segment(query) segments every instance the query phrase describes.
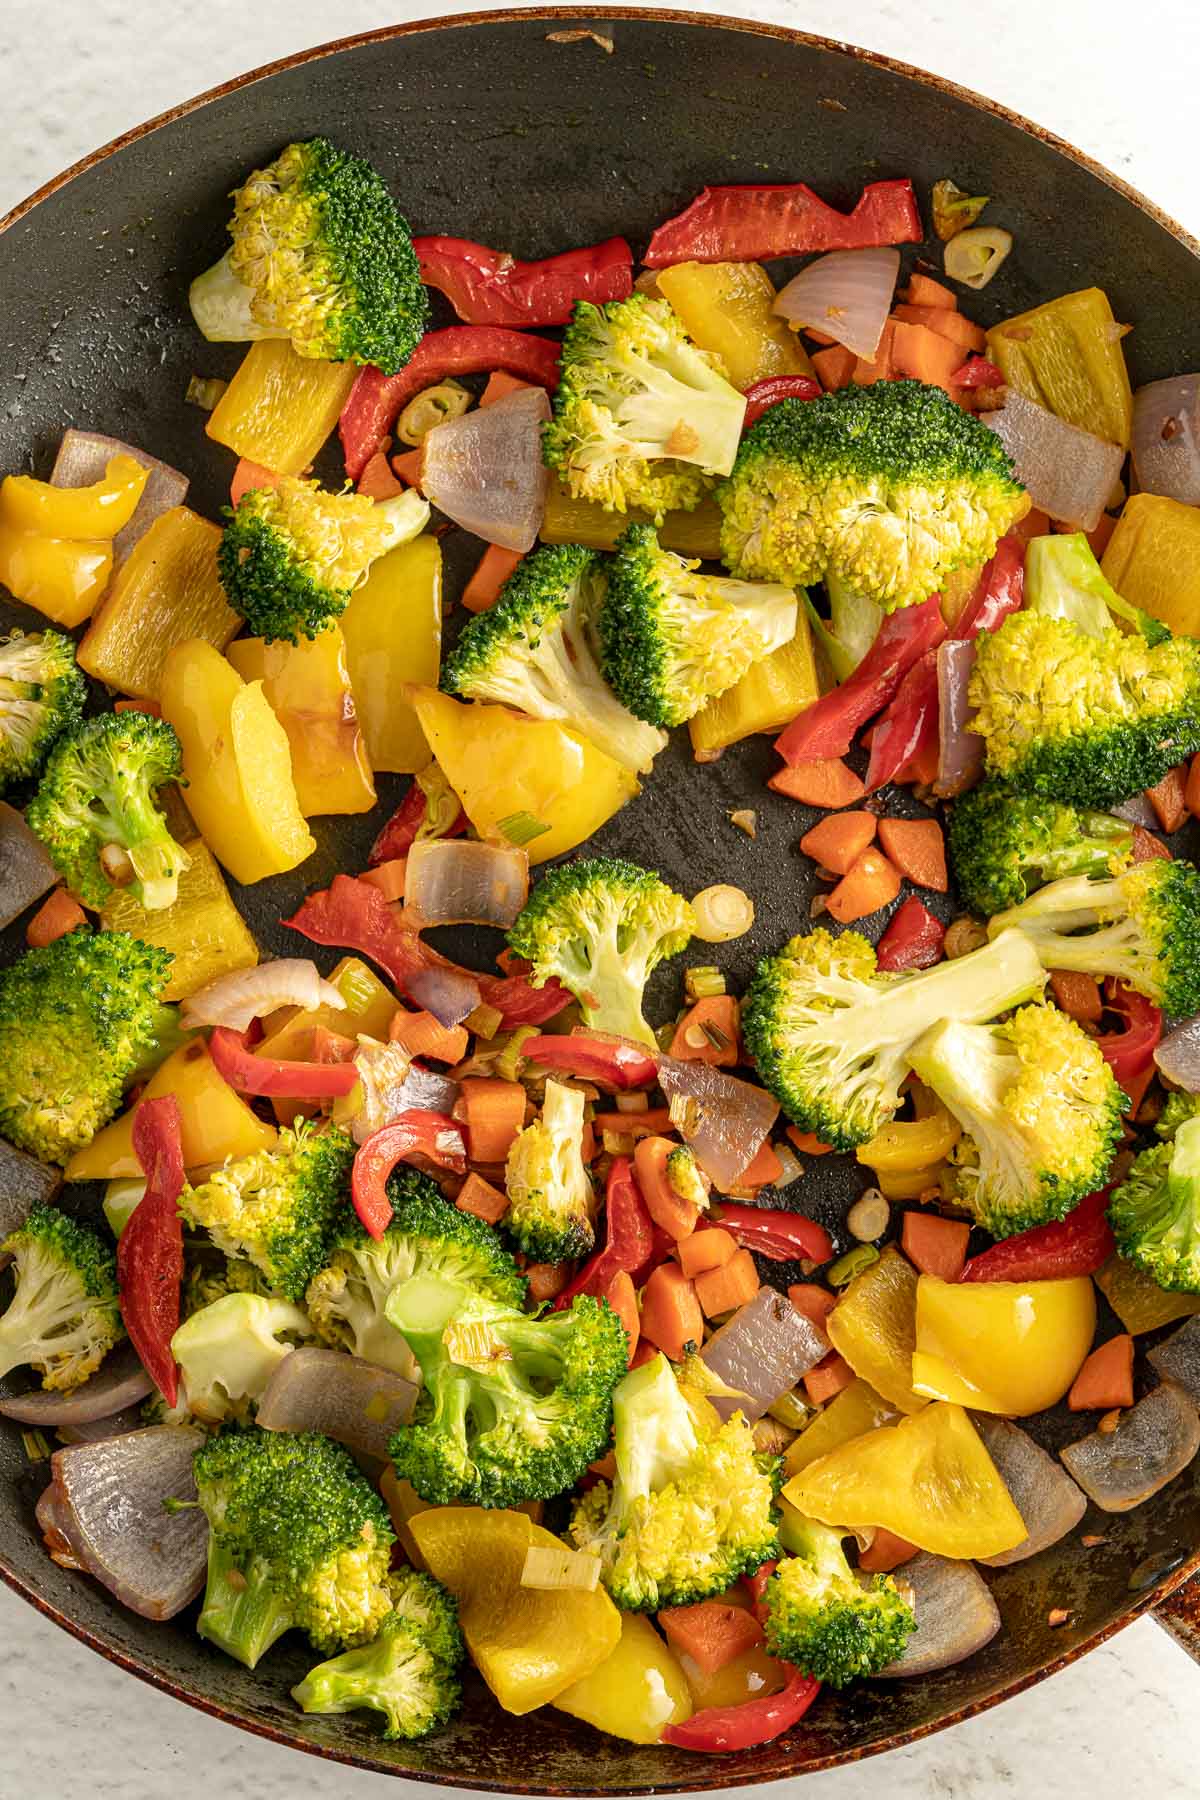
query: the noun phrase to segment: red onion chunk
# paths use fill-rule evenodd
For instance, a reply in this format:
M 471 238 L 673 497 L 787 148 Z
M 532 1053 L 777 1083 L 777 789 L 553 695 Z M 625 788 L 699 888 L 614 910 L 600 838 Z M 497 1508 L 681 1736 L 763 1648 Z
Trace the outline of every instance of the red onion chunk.
M 57 1427 L 57 1436 L 62 1443 L 68 1445 L 98 1442 L 104 1439 L 129 1433 L 143 1428 L 142 1407 L 135 1405 L 123 1409 L 103 1419 Z
M 50 1202 L 62 1186 L 62 1171 L 42 1164 L 0 1138 L 0 1239 L 5 1238 L 22 1224 L 35 1205 Z M 0 1258 L 0 1267 L 6 1259 Z
M 62 1567 L 73 1571 L 84 1572 L 84 1566 L 76 1557 L 66 1533 L 69 1514 L 53 1481 L 43 1492 L 35 1507 L 35 1517 L 51 1560 Z
M 127 558 L 134 545 L 159 516 L 184 502 L 189 488 L 188 478 L 175 469 L 134 446 L 104 435 L 69 428 L 64 434 L 50 479 L 53 485 L 66 488 L 90 485 L 103 479 L 109 460 L 120 454 L 127 455 L 149 470 L 149 477 L 132 517 L 113 540 L 114 571 Z
M 935 792 L 943 798 L 955 797 L 974 785 L 982 777 L 985 755 L 984 739 L 968 727 L 974 713 L 968 702 L 968 688 L 976 657 L 976 644 L 972 641 L 953 639 L 942 643 L 936 651 L 939 713 L 939 756 Z
M 528 855 L 525 849 L 473 841 L 431 839 L 414 841 L 406 861 L 404 926 L 415 931 L 446 924 L 477 924 L 509 929 L 529 896 Z
M 738 1391 L 738 1397 L 710 1395 L 710 1402 L 725 1420 L 738 1410 L 752 1423 L 763 1416 L 771 1404 L 788 1391 L 829 1353 L 829 1341 L 778 1290 L 766 1285 L 715 1332 L 702 1349 L 705 1366 L 727 1386 Z
M 1078 1524 L 1087 1508 L 1085 1496 L 1056 1460 L 1024 1431 L 1008 1420 L 987 1414 L 972 1414 L 973 1423 L 1025 1524 L 1028 1536 L 1021 1544 L 996 1555 L 978 1559 L 988 1567 L 1002 1567 L 1027 1559 L 1059 1541 Z
M 14 1396 L 0 1397 L 0 1414 L 24 1424 L 52 1429 L 60 1426 L 85 1424 L 104 1419 L 146 1398 L 153 1391 L 153 1384 L 130 1343 L 124 1342 L 109 1355 L 100 1369 L 79 1387 L 67 1393 L 38 1389 Z
M 1195 1404 L 1182 1388 L 1166 1381 L 1123 1414 L 1112 1433 L 1095 1432 L 1061 1450 L 1062 1461 L 1091 1500 L 1105 1512 L 1122 1512 L 1132 1509 L 1160 1490 L 1190 1463 L 1200 1448 L 1200 1418 Z
M 1110 808 L 1112 816 L 1119 818 L 1130 824 L 1139 826 L 1146 830 L 1157 832 L 1160 828 L 1160 823 L 1152 805 L 1144 792 L 1139 792 L 1128 799 Z
M 449 965 L 433 964 L 409 976 L 406 983 L 406 993 L 416 1006 L 430 1012 L 444 1028 L 450 1029 L 459 1024 L 483 1002 L 478 983 L 466 972 Z
M 7 927 L 25 910 L 43 897 L 57 882 L 58 874 L 43 845 L 27 826 L 21 813 L 6 802 L 0 802 L 0 929 Z
M 1160 380 L 1138 389 L 1134 395 L 1132 445 L 1133 466 L 1140 491 L 1168 497 L 1186 504 L 1200 505 L 1200 373 Z
M 1033 502 L 1055 519 L 1088 532 L 1096 527 L 1119 477 L 1124 460 L 1124 450 L 1070 425 L 1010 388 L 1003 408 L 980 415 L 981 421 L 999 435 L 1013 462 L 1017 478 L 1027 489 Z
M 487 408 L 472 410 L 429 431 L 423 442 L 420 486 L 427 499 L 455 523 L 490 543 L 522 553 L 532 548 L 543 518 L 548 475 L 542 459 L 541 427 L 550 417 L 550 404 L 542 387 L 517 390 Z
M 244 1032 L 255 1019 L 262 1018 L 284 1006 L 295 1006 L 306 1013 L 324 1005 L 336 1010 L 345 1008 L 345 998 L 337 987 L 322 978 L 313 961 L 302 958 L 278 958 L 252 968 L 235 970 L 214 980 L 182 1002 L 179 1019 L 184 1030 L 217 1025 Z
M 1178 1087 L 1189 1093 L 1200 1093 L 1200 1014 L 1175 1026 L 1160 1042 L 1154 1050 L 1154 1061 L 1160 1073 Z
M 414 1062 L 396 1096 L 398 1113 L 409 1110 L 428 1111 L 451 1114 L 461 1095 L 460 1083 L 447 1076 L 420 1063 Z
M 916 1629 L 899 1658 L 879 1672 L 881 1678 L 915 1677 L 951 1667 L 985 1647 L 1001 1628 L 1000 1614 L 988 1586 L 972 1564 L 922 1552 L 895 1572 L 896 1585 L 908 1591 L 916 1618 Z
M 317 1347 L 301 1347 L 282 1360 L 269 1381 L 257 1413 L 257 1424 L 265 1429 L 291 1432 L 314 1431 L 339 1441 L 353 1451 L 387 1461 L 389 1439 L 410 1419 L 418 1390 L 413 1384 L 394 1372 L 341 1352 Z
M 1169 1337 L 1148 1352 L 1148 1360 L 1163 1380 L 1176 1384 L 1200 1408 L 1200 1317 L 1193 1317 Z
M 700 1063 L 679 1061 L 664 1055 L 659 1060 L 659 1082 L 682 1137 L 720 1193 L 727 1192 L 752 1161 L 779 1114 L 779 1104 L 762 1089 Z
M 831 337 L 860 358 L 874 360 L 892 300 L 900 263 L 899 251 L 889 247 L 832 251 L 815 259 L 785 285 L 776 298 L 774 311 L 794 325 L 811 327 Z

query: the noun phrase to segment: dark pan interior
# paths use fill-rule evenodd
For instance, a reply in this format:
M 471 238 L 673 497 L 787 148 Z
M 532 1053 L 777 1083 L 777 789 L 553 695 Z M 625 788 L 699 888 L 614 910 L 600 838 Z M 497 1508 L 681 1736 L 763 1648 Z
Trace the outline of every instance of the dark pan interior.
M 640 248 L 653 226 L 709 182 L 806 179 L 835 204 L 851 205 L 867 180 L 910 174 L 924 195 L 941 175 L 997 197 L 989 217 L 1014 231 L 1017 252 L 971 311 L 985 323 L 1047 296 L 1096 282 L 1108 288 L 1117 316 L 1137 323 L 1127 346 L 1136 380 L 1200 366 L 1200 265 L 1186 241 L 1127 190 L 1035 132 L 963 92 L 851 51 L 769 28 L 671 15 L 577 15 L 566 23 L 596 23 L 616 41 L 611 57 L 593 42 L 548 43 L 556 18 L 528 13 L 413 27 L 303 59 L 167 119 L 15 215 L 0 252 L 0 469 L 47 472 L 61 429 L 72 423 L 132 439 L 191 475 L 191 504 L 211 518 L 226 498 L 231 459 L 203 436 L 201 415 L 182 399 L 189 374 L 231 375 L 241 351 L 202 344 L 185 310 L 186 282 L 221 252 L 229 188 L 289 140 L 322 131 L 380 164 L 418 231 L 449 231 L 536 257 L 622 231 Z M 201 1707 L 302 1749 L 432 1781 L 542 1793 L 666 1791 L 765 1780 L 860 1756 L 934 1729 L 1036 1679 L 1152 1602 L 1200 1551 L 1200 1492 L 1191 1473 L 1130 1517 L 1087 1520 L 1108 1542 L 1087 1552 L 1077 1540 L 992 1578 L 1006 1629 L 986 1652 L 942 1676 L 827 1695 L 791 1737 L 721 1762 L 623 1745 L 547 1708 L 533 1724 L 499 1713 L 476 1683 L 461 1719 L 423 1745 L 382 1745 L 369 1717 L 303 1718 L 286 1695 L 313 1658 L 290 1638 L 252 1675 L 198 1641 L 185 1619 L 162 1627 L 133 1618 L 86 1578 L 60 1571 L 41 1550 L 32 1510 L 45 1474 L 28 1468 L 16 1429 L 0 1431 L 0 1573 L 50 1615 L 123 1665 Z M 681 732 L 639 797 L 599 835 L 598 846 L 655 866 L 690 893 L 718 879 L 743 885 L 759 906 L 756 928 L 719 959 L 735 978 L 807 920 L 812 870 L 795 846 L 813 816 L 762 787 L 773 757 L 765 740 L 738 747 L 715 766 L 696 767 Z M 295 952 L 297 940 L 276 922 L 339 868 L 356 869 L 401 784 L 385 776 L 376 815 L 317 823 L 318 853 L 299 871 L 237 895 L 265 953 Z M 830 1158 L 788 1195 L 840 1233 L 845 1204 L 862 1184 L 854 1167 Z M 480 552 L 477 542 L 456 531 L 446 539 L 452 595 Z M 755 842 L 728 824 L 729 811 L 749 803 L 759 811 Z M 457 952 L 481 960 L 496 948 L 465 936 Z M 1079 1424 L 1051 1419 L 1046 1441 L 1067 1441 Z M 1 606 L 2 623 L 38 624 L 23 608 Z M 677 976 L 663 975 L 663 1009 L 675 1006 Z M 1064 1629 L 1047 1627 L 1051 1606 L 1071 1611 Z M 0 941 L 5 960 L 20 948 L 17 929 Z M 95 1196 L 71 1189 L 67 1203 L 93 1207 Z

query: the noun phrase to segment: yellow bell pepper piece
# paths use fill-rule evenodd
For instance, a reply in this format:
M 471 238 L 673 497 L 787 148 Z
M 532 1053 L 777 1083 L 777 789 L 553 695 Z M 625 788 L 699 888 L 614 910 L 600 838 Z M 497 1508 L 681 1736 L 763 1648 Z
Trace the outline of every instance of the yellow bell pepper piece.
M 274 1127 L 262 1122 L 217 1071 L 203 1042 L 195 1038 L 171 1054 L 151 1077 L 141 1097 L 146 1099 L 173 1093 L 179 1102 L 184 1165 L 190 1171 L 273 1148 L 278 1136 Z M 65 1180 L 72 1181 L 140 1176 L 143 1172 L 132 1146 L 133 1107 L 101 1130 L 85 1148 L 75 1153 L 66 1167 Z
M 657 271 L 656 283 L 696 346 L 720 357 L 731 384 L 741 390 L 774 375 L 814 375 L 813 367 L 797 336 L 773 310 L 777 292 L 766 270 L 758 263 L 702 263 L 687 262 Z
M 1132 422 L 1132 393 L 1120 336 L 1108 298 L 1100 288 L 1090 288 L 1056 298 L 991 328 L 987 334 L 987 354 L 1011 386 L 1069 423 L 1104 440 L 1129 448 Z
M 409 1517 L 408 1528 L 433 1575 L 454 1593 L 459 1603 L 459 1619 L 471 1658 L 502 1708 L 519 1715 L 553 1701 L 600 1666 L 615 1650 L 621 1634 L 621 1617 L 604 1589 L 544 1591 L 520 1586 L 526 1552 L 532 1544 L 561 1549 L 562 1541 L 520 1512 L 464 1507 L 438 1507 Z
M 164 512 L 143 534 L 118 571 L 105 601 L 80 645 L 77 660 L 85 671 L 126 695 L 158 700 L 164 661 L 173 646 L 198 638 L 221 650 L 242 622 L 227 602 L 217 574 L 216 554 L 221 535 L 219 528 L 182 505 Z
M 1158 619 L 1177 635 L 1200 637 L 1200 509 L 1163 496 L 1139 493 L 1128 498 L 1102 559 L 1102 571 L 1121 597 Z
M 810 1465 L 786 1484 L 783 1496 L 806 1517 L 849 1530 L 884 1527 L 928 1552 L 962 1560 L 996 1555 L 1021 1543 L 1028 1536 L 1021 1515 L 962 1406 L 937 1402 L 918 1414 L 856 1438 Z
M 303 639 L 297 644 L 253 638 L 236 639 L 226 650 L 229 661 L 246 682 L 262 681 L 263 693 L 287 735 L 300 812 L 306 817 L 367 812 L 375 803 L 376 795 L 365 738 L 357 713 L 341 626 L 334 624 L 313 639 Z
M 323 1028 L 352 1038 L 362 1034 L 384 1042 L 400 1002 L 367 965 L 356 957 L 343 957 L 326 979 L 340 991 L 347 1005 L 340 1010 L 326 1004 L 307 1011 L 293 1006 L 283 1008 L 264 1021 L 264 1035 L 255 1052 L 276 1060 L 303 1060 L 307 1042 L 315 1028 Z
M 504 837 L 503 823 L 523 813 L 549 828 L 526 845 L 531 865 L 559 855 L 585 842 L 640 789 L 634 775 L 580 737 L 556 723 L 532 720 L 501 706 L 479 703 L 463 704 L 427 686 L 411 690 L 412 700 L 431 751 L 480 837 Z
M 551 471 L 540 535 L 542 542 L 580 544 L 597 550 L 612 550 L 629 523 L 651 523 L 650 515 L 635 508 L 623 513 L 609 510 L 596 503 L 570 497 L 557 476 Z M 684 556 L 713 560 L 720 559 L 721 514 L 710 496 L 691 512 L 668 512 L 657 532 L 661 546 Z
M 809 621 L 801 610 L 793 639 L 750 667 L 733 687 L 713 700 L 688 722 L 694 756 L 699 763 L 714 760 L 725 748 L 749 736 L 779 730 L 818 698 L 820 693 Z
M 414 774 L 427 766 L 431 753 L 405 688 L 411 683 L 436 687 L 440 668 L 442 621 L 442 552 L 438 540 L 426 532 L 375 561 L 364 584 L 354 593 L 341 621 L 350 678 L 372 768 L 383 771 Z
M 594 1670 L 557 1696 L 553 1707 L 582 1720 L 613 1737 L 640 1744 L 657 1744 L 666 1725 L 683 1723 L 694 1712 L 690 1691 L 678 1659 L 646 1618 L 634 1613 L 621 1614 L 620 1637 L 611 1655 Z
M 31 532 L 55 538 L 111 540 L 131 519 L 148 479 L 149 470 L 127 454 L 118 454 L 108 461 L 103 479 L 83 487 L 62 487 L 27 476 L 8 476 L 0 485 L 0 521 L 18 531 Z
M 358 372 L 353 364 L 326 362 L 299 355 L 286 340 L 269 339 L 253 342 L 206 424 L 207 435 L 240 456 L 281 474 L 299 476 L 312 463 L 333 430 Z
M 115 889 L 100 914 L 104 930 L 125 931 L 144 942 L 160 945 L 171 952 L 174 959 L 163 1000 L 171 1002 L 183 1000 L 221 975 L 256 965 L 259 959 L 256 941 L 231 899 L 213 854 L 199 837 L 186 843 L 191 865 L 180 875 L 177 900 L 165 909 L 147 912 L 126 890 Z
M 73 628 L 89 617 L 108 585 L 113 563 L 112 541 L 76 541 L 20 531 L 0 519 L 0 582 L 14 598 L 37 610 L 60 627 Z
M 1096 1318 L 1094 1289 L 1088 1277 L 1044 1281 L 948 1283 L 931 1275 L 921 1275 L 917 1284 L 916 1340 L 912 1363 L 912 1383 L 918 1394 L 1012 1417 L 1028 1416 L 1052 1406 L 1066 1394 L 1092 1346 Z
M 1094 1280 L 1126 1331 L 1135 1336 L 1200 1312 L 1200 1295 L 1181 1292 L 1169 1292 L 1159 1287 L 1148 1274 L 1114 1253 L 1095 1275 Z
M 885 1125 L 866 1143 L 857 1148 L 856 1159 L 879 1174 L 924 1171 L 947 1156 L 961 1134 L 961 1127 L 941 1104 L 927 1116 L 909 1121 L 893 1121 Z
M 900 1172 L 884 1170 L 876 1172 L 876 1183 L 884 1197 L 889 1200 L 915 1200 L 932 1188 L 947 1192 L 946 1177 L 949 1166 L 943 1162 L 926 1168 Z
M 925 1405 L 925 1399 L 913 1390 L 910 1364 L 915 1343 L 917 1272 L 897 1248 L 889 1245 L 875 1263 L 851 1281 L 827 1321 L 826 1328 L 832 1344 L 856 1373 L 902 1413 L 914 1413 Z
M 879 1396 L 865 1380 L 858 1377 L 825 1407 L 787 1448 L 784 1457 L 784 1472 L 790 1477 L 845 1443 L 897 1418 L 897 1410 Z

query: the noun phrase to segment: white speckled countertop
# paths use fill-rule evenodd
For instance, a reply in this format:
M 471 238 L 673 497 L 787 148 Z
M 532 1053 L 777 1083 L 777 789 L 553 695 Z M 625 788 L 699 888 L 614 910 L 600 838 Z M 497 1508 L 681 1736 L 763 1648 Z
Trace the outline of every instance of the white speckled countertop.
M 712 10 L 775 20 L 891 53 L 986 92 L 1061 134 L 1132 182 L 1193 231 L 1200 233 L 1194 150 L 1196 69 L 1200 55 L 1200 12 L 1194 0 L 1144 0 L 1134 13 L 1110 0 L 725 0 Z M 370 0 L 206 0 L 199 6 L 126 0 L 0 0 L 0 213 L 69 162 L 154 113 L 254 66 L 335 36 L 457 8 L 426 0 L 407 6 Z M 416 1800 L 431 1790 L 319 1763 L 211 1721 L 113 1669 L 0 1587 L 0 1800 L 33 1800 L 34 1795 L 120 1796 L 120 1800 L 334 1800 Z M 1046 1684 L 964 1726 L 865 1765 L 809 1778 L 804 1800 L 982 1799 L 1052 1793 L 1062 1800 L 1114 1793 L 1130 1800 L 1188 1800 L 1200 1791 L 1200 1673 L 1153 1622 L 1143 1621 Z

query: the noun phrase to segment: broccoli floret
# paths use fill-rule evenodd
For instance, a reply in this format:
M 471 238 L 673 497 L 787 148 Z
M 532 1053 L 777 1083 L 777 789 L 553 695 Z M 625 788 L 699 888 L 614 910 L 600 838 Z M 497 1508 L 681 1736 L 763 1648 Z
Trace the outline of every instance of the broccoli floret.
M 1083 806 L 1106 807 L 1157 784 L 1168 770 L 1200 747 L 1200 643 L 1182 637 L 1152 645 L 1139 635 L 1127 635 L 1113 628 L 1097 636 L 1069 620 L 1023 610 L 1008 616 L 996 632 L 981 634 L 967 696 L 975 712 L 971 728 L 985 739 L 987 770 L 1020 788 Z
M 74 1151 L 86 1145 L 118 1108 L 127 1076 L 152 1038 L 159 1000 L 169 976 L 171 953 L 123 933 L 79 930 L 24 955 L 0 973 L 0 1129 L 14 1144 L 45 1161 L 64 1165 Z
M 993 554 L 997 541 L 1028 508 L 1028 496 L 1013 478 L 1010 460 L 996 436 L 939 388 L 912 381 L 886 381 L 866 386 L 851 385 L 813 401 L 787 400 L 769 409 L 744 437 L 732 474 L 716 493 L 722 512 L 722 557 L 738 576 L 776 580 L 799 588 L 830 577 L 888 610 L 924 601 L 954 569 L 983 563 Z
M 16 630 L 0 641 L 0 794 L 14 782 L 36 776 L 52 744 L 79 720 L 87 685 L 76 663 L 72 641 L 58 631 L 49 630 L 28 636 Z
M 865 1586 L 848 1566 L 839 1531 L 792 1513 L 786 1535 L 789 1554 L 780 1561 L 764 1590 L 766 1642 L 771 1654 L 825 1684 L 840 1689 L 855 1679 L 871 1677 L 898 1658 L 916 1627 L 916 1618 L 889 1575 L 878 1574 Z
M 414 489 L 380 502 L 361 494 L 324 492 L 318 482 L 286 476 L 273 488 L 247 490 L 234 508 L 225 508 L 227 519 L 217 553 L 218 574 L 231 605 L 242 615 L 250 631 L 268 641 L 312 639 L 338 618 L 375 559 L 418 535 L 429 518 L 429 505 Z
M 1003 1024 L 981 1025 L 949 1021 L 932 1028 L 912 1048 L 909 1065 L 962 1125 L 964 1133 L 950 1154 L 956 1198 L 970 1209 L 976 1221 L 998 1239 L 1061 1219 L 1083 1198 L 1103 1186 L 1121 1130 L 1122 1093 L 1097 1044 L 1078 1023 L 1050 1004 L 1024 1006 Z
M 170 907 L 177 898 L 179 875 L 190 866 L 190 856 L 172 838 L 165 818 L 154 803 L 154 791 L 182 773 L 182 752 L 171 724 L 139 711 L 103 714 L 85 721 L 57 742 L 47 761 L 36 795 L 26 811 L 27 823 L 43 843 L 67 885 L 82 901 L 99 909 L 117 888 L 128 890 L 146 910 Z
M 622 513 L 630 507 L 644 507 L 659 523 L 668 510 L 694 510 L 712 486 L 711 476 L 728 474 L 733 467 L 745 412 L 745 399 L 728 381 L 719 359 L 692 344 L 666 300 L 638 295 L 602 306 L 578 302 L 565 334 L 553 419 L 543 429 L 544 461 L 560 473 L 572 495 Z
M 1155 1129 L 1162 1142 L 1141 1151 L 1112 1197 L 1107 1211 L 1120 1255 L 1135 1264 L 1160 1287 L 1171 1291 L 1200 1292 L 1200 1097 L 1176 1092 L 1170 1095 Z
M 425 330 L 429 308 L 409 230 L 380 175 L 367 163 L 320 137 L 289 145 L 270 166 L 253 172 L 233 194 L 232 247 L 222 259 L 190 285 L 189 302 L 198 328 L 210 342 L 242 342 L 265 338 L 289 339 L 299 354 L 324 360 L 372 364 L 391 375 L 406 364 Z
M 197 1627 L 199 1634 L 251 1669 L 285 1631 L 301 1628 L 317 1650 L 330 1652 L 372 1640 L 390 1609 L 387 1575 L 394 1536 L 384 1504 L 345 1448 L 318 1434 L 271 1432 L 227 1427 L 196 1452 L 193 1465 L 200 1503 L 211 1527 L 207 1585 Z
M 624 860 L 598 856 L 561 866 L 542 877 L 508 935 L 509 948 L 533 966 L 529 978 L 535 988 L 555 977 L 575 995 L 587 1026 L 654 1045 L 654 1036 L 642 1013 L 643 992 L 649 975 L 663 958 L 684 952 L 697 926 L 692 906 L 652 872 Z
M 606 583 L 605 561 L 592 549 L 568 544 L 540 547 L 521 561 L 491 608 L 470 620 L 441 671 L 445 692 L 514 707 L 537 719 L 564 721 L 628 769 L 645 773 L 666 743 L 666 735 L 634 716 L 607 688 L 592 645 L 596 616 Z
M 743 581 L 700 573 L 699 563 L 662 549 L 652 526 L 632 523 L 619 538 L 597 619 L 603 674 L 625 706 L 649 724 L 665 728 L 682 724 L 741 679 L 750 666 L 794 637 L 798 603 L 792 588 L 772 583 Z
M 388 1578 L 388 1589 L 394 1603 L 372 1644 L 352 1650 L 312 1670 L 291 1694 L 306 1713 L 339 1714 L 366 1707 L 384 1714 L 384 1740 L 419 1738 L 445 1724 L 458 1708 L 461 1693 L 456 1671 L 465 1653 L 453 1596 L 430 1576 L 408 1568 Z
M 1122 979 L 1172 1016 L 1187 1016 L 1200 1009 L 1200 872 L 1190 863 L 1157 859 L 1136 865 L 1112 879 L 1066 878 L 1048 884 L 1019 906 L 995 915 L 988 927 L 991 936 L 1017 928 L 1028 938 L 1046 969 L 1067 970 Z
M 582 1153 L 585 1099 L 583 1092 L 547 1079 L 541 1114 L 516 1137 L 509 1151 L 506 1166 L 506 1186 L 509 1204 L 504 1226 L 523 1252 L 536 1261 L 556 1262 L 589 1254 L 595 1239 L 593 1217 L 597 1203 Z
M 231 1416 L 246 1417 L 247 1403 L 260 1401 L 273 1372 L 299 1341 L 313 1338 L 313 1329 L 306 1314 L 290 1302 L 249 1292 L 228 1293 L 191 1314 L 172 1336 L 171 1352 L 181 1371 L 189 1411 L 205 1423 L 217 1423 Z
M 1023 601 L 1026 611 L 1073 622 L 1091 635 L 1102 638 L 1122 620 L 1151 646 L 1171 638 L 1169 629 L 1144 611 L 1123 600 L 1107 580 L 1084 533 L 1041 535 L 1030 540 L 1025 551 Z
M 34 1206 L 23 1224 L 0 1242 L 0 1267 L 11 1257 L 15 1267 L 15 1293 L 0 1321 L 0 1377 L 25 1364 L 41 1372 L 43 1388 L 67 1392 L 79 1387 L 97 1369 L 110 1348 L 125 1335 L 118 1306 L 115 1255 L 94 1230 L 40 1201 Z
M 612 1487 L 600 1481 L 575 1505 L 570 1531 L 577 1548 L 600 1555 L 603 1582 L 620 1608 L 649 1613 L 665 1606 L 686 1605 L 726 1590 L 740 1575 L 779 1555 L 774 1498 L 775 1459 L 760 1460 L 745 1418 L 736 1412 L 724 1425 L 704 1399 L 684 1393 L 665 1357 L 660 1354 L 625 1376 L 613 1397 L 617 1476 Z
M 264 1275 L 246 1258 L 219 1254 L 213 1246 L 204 1257 L 186 1264 L 181 1293 L 181 1317 L 186 1320 L 198 1311 L 231 1294 L 269 1295 L 270 1291 Z M 106 1217 L 118 1238 L 120 1233 L 110 1200 L 114 1188 L 138 1189 L 137 1199 L 144 1189 L 143 1181 L 111 1182 L 104 1203 Z M 130 1194 L 129 1213 L 137 1200 Z M 219 1267 L 212 1259 L 219 1256 Z
M 181 1214 L 194 1226 L 206 1228 L 216 1246 L 228 1255 L 248 1258 L 263 1274 L 274 1291 L 299 1304 L 308 1285 L 325 1261 L 326 1244 L 345 1197 L 355 1150 L 351 1137 L 337 1126 L 321 1130 L 308 1121 L 298 1120 L 295 1127 L 281 1130 L 276 1146 L 223 1166 L 197 1187 L 185 1187 L 179 1203 Z
M 1065 803 L 1012 789 L 1002 782 L 989 778 L 958 800 L 950 813 L 949 842 L 955 876 L 967 906 L 984 917 L 1020 904 L 1039 886 L 1066 876 L 1118 874 L 1131 863 L 1133 839 L 1131 826 L 1110 814 L 1076 808 Z
M 1046 977 L 1035 950 L 1016 932 L 957 960 L 923 972 L 888 975 L 877 970 L 874 948 L 859 934 L 848 930 L 837 937 L 822 929 L 797 937 L 759 964 L 743 1005 L 742 1026 L 746 1045 L 760 1077 L 792 1121 L 838 1150 L 850 1150 L 870 1139 L 897 1111 L 912 1044 L 944 1018 L 984 1023 L 1021 1002 L 1041 996 Z
M 666 1174 L 671 1187 L 678 1196 L 703 1211 L 708 1208 L 710 1196 L 708 1186 L 694 1153 L 689 1147 L 680 1145 L 671 1150 L 666 1157 Z

